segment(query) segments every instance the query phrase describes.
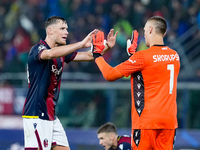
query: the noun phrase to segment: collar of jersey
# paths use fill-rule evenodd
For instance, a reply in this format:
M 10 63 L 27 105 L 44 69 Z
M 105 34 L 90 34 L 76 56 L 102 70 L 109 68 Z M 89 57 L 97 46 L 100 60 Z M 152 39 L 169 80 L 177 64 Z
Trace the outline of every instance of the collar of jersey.
M 49 45 L 42 39 L 41 38 L 40 43 L 41 43 L 45 45 L 45 47 L 46 45 L 48 49 L 50 49 Z
M 155 45 L 152 46 L 167 46 L 165 45 L 160 45 L 155 44 Z

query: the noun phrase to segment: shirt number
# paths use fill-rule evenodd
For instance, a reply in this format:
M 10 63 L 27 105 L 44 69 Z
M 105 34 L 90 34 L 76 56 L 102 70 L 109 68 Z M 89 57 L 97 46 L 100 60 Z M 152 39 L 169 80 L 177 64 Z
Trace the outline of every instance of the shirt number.
M 169 89 L 169 94 L 172 94 L 174 82 L 174 65 L 173 64 L 169 64 L 168 66 L 167 64 L 167 70 L 170 70 L 170 76 Z

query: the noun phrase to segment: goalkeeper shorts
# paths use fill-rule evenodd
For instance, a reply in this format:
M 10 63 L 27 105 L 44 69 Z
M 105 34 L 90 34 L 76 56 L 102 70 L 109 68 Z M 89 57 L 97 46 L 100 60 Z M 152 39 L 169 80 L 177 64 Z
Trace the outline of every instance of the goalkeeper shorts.
M 140 129 L 138 130 L 133 130 L 131 139 L 132 141 L 132 149 L 135 150 L 173 150 L 174 142 L 175 142 L 176 130 L 174 129 Z

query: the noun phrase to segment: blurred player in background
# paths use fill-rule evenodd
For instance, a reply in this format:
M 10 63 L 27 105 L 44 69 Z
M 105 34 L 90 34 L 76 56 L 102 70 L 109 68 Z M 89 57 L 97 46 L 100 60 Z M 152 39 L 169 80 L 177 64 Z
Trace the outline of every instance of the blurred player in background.
M 31 149 L 32 150 L 51 150 L 49 149 L 58 150 L 70 150 L 67 137 L 63 128 L 59 120 L 55 114 L 55 108 L 57 104 L 59 96 L 61 81 L 61 77 L 63 69 L 64 62 L 68 63 L 72 61 L 90 61 L 94 60 L 93 56 L 91 51 L 83 52 L 74 52 L 79 49 L 91 46 L 92 39 L 92 35 L 99 30 L 95 30 L 90 33 L 81 41 L 70 45 L 66 45 L 66 39 L 68 35 L 68 26 L 65 19 L 57 16 L 52 16 L 45 21 L 46 36 L 45 40 L 41 40 L 40 42 L 33 46 L 29 53 L 27 65 L 27 72 L 29 87 L 28 93 L 25 102 L 23 110 L 24 140 L 25 138 L 25 149 L 27 150 Z M 108 35 L 107 43 L 102 54 L 103 54 L 112 47 L 114 46 L 116 40 L 116 36 L 117 35 L 113 36 L 113 28 Z
M 103 57 L 96 57 L 95 61 L 103 75 L 106 80 L 110 81 L 114 81 L 123 77 L 131 75 L 131 82 L 132 104 L 132 114 L 131 112 L 132 120 L 132 148 L 135 150 L 172 150 L 173 148 L 175 134 L 175 130 L 178 126 L 177 121 L 177 106 L 176 102 L 177 82 L 177 78 L 179 73 L 180 65 L 180 61 L 179 56 L 176 51 L 172 50 L 168 46 L 164 45 L 163 39 L 166 33 L 167 27 L 166 22 L 164 18 L 157 16 L 149 18 L 144 27 L 144 34 L 146 45 L 149 48 L 146 50 L 135 52 L 137 45 L 137 37 L 132 38 L 131 42 L 131 46 L 128 48 L 128 52 L 132 55 L 129 59 L 124 62 L 113 68 L 105 61 Z M 100 45 L 100 42 L 93 40 L 93 45 Z M 101 50 L 97 50 L 92 52 L 94 53 L 101 52 Z M 134 31 L 133 35 L 137 35 Z M 96 37 L 92 37 L 98 39 L 98 35 Z
M 103 146 L 105 149 L 106 150 L 131 150 L 131 137 L 126 135 L 120 136 L 118 135 L 116 126 L 113 123 L 109 122 L 104 124 L 97 130 L 97 135 L 99 140 L 99 144 Z

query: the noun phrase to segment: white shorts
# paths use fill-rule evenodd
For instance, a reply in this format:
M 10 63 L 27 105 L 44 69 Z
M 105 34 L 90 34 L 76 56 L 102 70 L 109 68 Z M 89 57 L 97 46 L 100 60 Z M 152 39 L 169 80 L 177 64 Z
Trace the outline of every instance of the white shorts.
M 38 119 L 27 118 L 23 118 L 24 134 L 25 149 L 32 148 L 38 148 L 41 150 L 50 150 L 52 146 L 58 145 L 62 146 L 69 147 L 69 145 L 67 137 L 63 127 L 62 126 L 59 119 L 57 118 L 53 121 Z

